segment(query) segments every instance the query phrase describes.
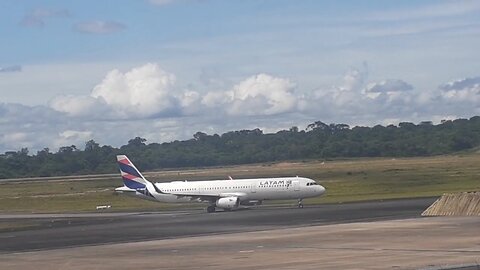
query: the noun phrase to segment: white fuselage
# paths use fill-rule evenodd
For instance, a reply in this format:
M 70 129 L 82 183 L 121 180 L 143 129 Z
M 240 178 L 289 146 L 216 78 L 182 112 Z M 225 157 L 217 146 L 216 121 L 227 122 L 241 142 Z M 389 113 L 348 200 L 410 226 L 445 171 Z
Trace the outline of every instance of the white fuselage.
M 135 166 L 126 155 L 117 155 L 117 160 L 124 186 L 115 189 L 116 192 L 149 200 L 172 203 L 179 202 L 203 202 L 208 203 L 207 212 L 212 213 L 216 208 L 220 208 L 226 211 L 237 209 L 240 205 L 255 205 L 260 204 L 265 200 L 294 199 L 298 199 L 298 207 L 303 208 L 302 200 L 305 198 L 320 196 L 325 192 L 325 188 L 309 178 L 301 177 L 259 178 L 254 179 L 222 180 L 200 181 L 177 181 L 166 183 L 153 183 L 147 180 Z
M 202 197 L 235 197 L 239 198 L 241 202 L 270 200 L 289 199 L 301 199 L 319 196 L 325 192 L 325 188 L 309 178 L 299 177 L 283 177 L 281 178 L 268 178 L 225 180 L 197 181 L 177 181 L 165 183 L 154 183 L 156 190 L 161 192 L 151 192 L 155 200 L 163 202 L 175 203 L 176 202 L 190 202 L 196 198 L 200 201 Z M 137 192 L 136 196 L 146 196 Z M 145 199 L 154 199 L 150 197 Z

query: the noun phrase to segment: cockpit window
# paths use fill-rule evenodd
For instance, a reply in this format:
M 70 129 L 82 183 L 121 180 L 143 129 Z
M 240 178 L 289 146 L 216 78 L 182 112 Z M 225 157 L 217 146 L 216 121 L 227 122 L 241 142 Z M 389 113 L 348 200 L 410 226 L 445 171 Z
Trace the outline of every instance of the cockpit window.
M 308 185 L 306 186 L 319 185 L 315 182 L 310 182 L 306 184 Z

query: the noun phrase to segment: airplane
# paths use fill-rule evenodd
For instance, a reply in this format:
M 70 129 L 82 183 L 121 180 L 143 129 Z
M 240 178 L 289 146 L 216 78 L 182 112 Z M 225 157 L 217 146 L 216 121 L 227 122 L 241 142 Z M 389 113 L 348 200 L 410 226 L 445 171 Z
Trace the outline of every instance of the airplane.
M 217 207 L 226 211 L 236 210 L 241 206 L 249 206 L 260 205 L 265 200 L 275 200 L 298 199 L 298 208 L 303 208 L 303 199 L 319 196 L 325 193 L 325 188 L 309 178 L 301 177 L 260 178 L 250 179 L 232 179 L 230 176 L 228 180 L 184 181 L 176 181 L 164 183 L 153 183 L 147 180 L 129 159 L 126 155 L 117 155 L 117 159 L 124 185 L 115 189 L 115 192 L 143 199 L 169 203 L 192 202 L 200 202 L 207 203 L 206 211 L 209 213 L 215 212 Z

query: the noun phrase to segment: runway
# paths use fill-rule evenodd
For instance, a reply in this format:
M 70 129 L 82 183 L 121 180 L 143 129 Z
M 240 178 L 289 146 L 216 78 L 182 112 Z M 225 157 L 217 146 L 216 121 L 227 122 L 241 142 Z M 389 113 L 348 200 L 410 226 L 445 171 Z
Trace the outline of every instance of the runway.
M 0 253 L 8 253 L 40 250 L 59 249 L 69 247 L 86 246 L 117 243 L 137 242 L 147 240 L 172 239 L 229 233 L 264 231 L 293 227 L 361 222 L 402 219 L 419 217 L 421 212 L 433 202 L 436 198 L 420 198 L 338 204 L 316 205 L 308 205 L 303 209 L 298 209 L 292 206 L 280 207 L 271 206 L 228 212 L 220 212 L 208 214 L 201 209 L 178 211 L 139 213 L 123 213 L 44 215 L 0 215 L 0 223 L 18 222 L 28 224 L 22 229 L 0 232 Z
M 142 213 L 124 213 L 0 215 L 0 265 L 0 269 L 48 270 L 53 269 L 145 269 L 294 269 L 298 270 L 315 269 L 460 269 L 464 270 L 477 269 L 480 258 L 480 219 L 476 217 L 450 217 L 424 218 L 419 215 L 436 198 L 423 198 L 340 204 L 312 205 L 300 210 L 292 206 L 271 206 L 239 211 L 208 214 L 201 209 Z M 23 224 L 23 228 L 9 229 L 8 223 Z

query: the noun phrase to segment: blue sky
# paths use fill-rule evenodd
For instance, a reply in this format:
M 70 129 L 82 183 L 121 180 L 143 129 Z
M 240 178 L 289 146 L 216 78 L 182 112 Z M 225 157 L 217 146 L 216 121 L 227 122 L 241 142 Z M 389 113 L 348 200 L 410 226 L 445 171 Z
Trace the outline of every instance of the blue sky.
M 2 0 L 0 4 L 0 34 L 3 38 L 0 47 L 0 151 L 29 147 L 33 151 L 46 147 L 54 150 L 63 145 L 76 143 L 80 148 L 87 139 L 94 139 L 102 144 L 121 145 L 134 136 L 142 136 L 153 142 L 190 138 L 194 132 L 221 133 L 229 130 L 260 127 L 269 133 L 295 125 L 303 128 L 312 121 L 339 122 L 355 125 L 395 124 L 401 121 L 439 120 L 480 115 L 480 1 L 290 1 L 272 0 L 240 1 L 186 0 L 18 1 Z

